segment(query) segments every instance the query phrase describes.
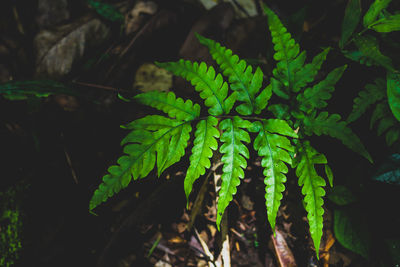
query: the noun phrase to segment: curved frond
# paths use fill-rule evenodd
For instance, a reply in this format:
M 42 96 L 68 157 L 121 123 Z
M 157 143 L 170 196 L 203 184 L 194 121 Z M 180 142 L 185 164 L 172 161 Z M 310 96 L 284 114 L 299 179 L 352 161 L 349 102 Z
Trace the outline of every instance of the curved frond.
M 196 35 L 199 41 L 208 48 L 212 57 L 219 65 L 224 75 L 228 77 L 231 89 L 238 92 L 238 96 L 237 100 L 244 102 L 236 108 L 237 112 L 242 115 L 249 115 L 254 113 L 257 109 L 256 95 L 261 88 L 263 80 L 263 74 L 260 68 L 257 68 L 253 75 L 253 71 L 252 66 L 247 64 L 244 60 L 240 60 L 238 56 L 232 53 L 232 50 L 228 49 L 215 41 L 204 37 L 198 34 Z M 268 101 L 269 98 L 264 97 L 264 101 Z
M 194 86 L 196 91 L 200 92 L 200 97 L 205 100 L 205 106 L 209 107 L 209 113 L 215 116 L 229 113 L 235 102 L 237 95 L 238 94 L 234 93 L 228 97 L 228 87 L 227 83 L 223 81 L 221 74 L 217 74 L 212 66 L 208 67 L 204 62 L 199 63 L 181 59 L 177 62 L 155 63 L 159 66 L 175 74 L 175 75 L 180 76 L 189 81 Z
M 193 104 L 191 100 L 184 101 L 182 98 L 177 98 L 173 92 L 167 92 L 169 93 L 154 91 L 150 91 L 150 92 L 139 94 L 134 97 L 137 101 L 141 103 L 152 107 L 164 112 L 168 114 L 169 117 L 187 121 L 192 120 L 198 117 L 200 113 L 200 106 L 197 104 Z
M 293 130 L 284 120 L 272 119 L 257 122 L 253 123 L 253 127 L 251 130 L 258 133 L 258 135 L 254 141 L 254 148 L 262 158 L 261 166 L 265 167 L 263 173 L 265 177 L 264 182 L 266 186 L 265 189 L 266 194 L 265 195 L 268 218 L 268 220 L 274 233 L 275 231 L 275 223 L 277 214 L 280 206 L 280 202 L 283 197 L 282 193 L 285 189 L 286 175 L 288 169 L 285 163 L 292 165 L 292 160 L 288 152 L 288 151 L 293 152 L 296 150 L 287 137 L 297 138 L 297 134 Z
M 348 65 L 344 65 L 333 70 L 328 74 L 326 78 L 315 85 L 311 88 L 308 88 L 302 93 L 297 96 L 297 102 L 298 100 L 300 110 L 304 111 L 304 112 L 308 113 L 315 109 L 315 108 L 319 109 L 323 108 L 327 106 L 326 100 L 331 99 L 331 94 L 334 90 L 334 86 L 341 77 L 343 73 L 347 66 Z
M 232 200 L 237 191 L 236 187 L 240 184 L 240 178 L 244 177 L 244 170 L 247 166 L 247 160 L 249 157 L 249 152 L 246 146 L 242 142 L 250 143 L 250 136 L 243 128 L 247 129 L 251 127 L 251 123 L 236 116 L 234 119 L 226 119 L 220 122 L 219 128 L 223 131 L 220 139 L 223 144 L 220 148 L 220 152 L 223 154 L 221 161 L 223 164 L 223 172 L 221 178 L 221 188 L 219 192 L 219 197 L 217 207 L 217 218 L 216 223 L 219 230 L 221 219 L 226 208 Z
M 350 128 L 348 128 L 345 121 L 340 121 L 341 117 L 337 114 L 333 114 L 329 116 L 328 112 L 321 112 L 317 117 L 313 116 L 305 117 L 304 121 L 304 127 L 307 135 L 312 135 L 313 133 L 319 136 L 323 134 L 339 139 L 346 146 L 355 152 L 361 155 L 371 162 L 372 162 L 372 158 L 361 142 L 359 138 L 354 134 Z
M 160 116 L 148 116 L 130 123 L 129 128 L 133 130 L 122 140 L 121 145 L 124 145 L 124 155 L 118 159 L 117 164 L 108 168 L 108 173 L 103 178 L 103 182 L 94 193 L 89 205 L 90 211 L 127 186 L 133 178 L 134 180 L 145 177 L 154 168 L 156 161 L 156 153 L 157 155 L 157 166 L 159 166 L 159 173 L 167 167 L 178 161 L 184 152 L 191 128 L 189 123 L 170 119 Z
M 365 90 L 360 91 L 358 96 L 354 100 L 353 109 L 347 119 L 347 123 L 350 123 L 358 119 L 370 106 L 378 101 L 383 99 L 386 95 L 385 89 L 386 89 L 385 81 L 381 78 L 375 79 L 375 84 L 368 84 L 365 86 Z
M 313 240 L 317 256 L 318 258 L 321 238 L 323 234 L 322 227 L 323 229 L 323 216 L 324 212 L 323 205 L 323 196 L 325 196 L 325 191 L 323 188 L 326 184 L 324 179 L 317 174 L 314 165 L 319 164 L 326 164 L 327 162 L 326 157 L 322 154 L 318 153 L 310 144 L 307 140 L 303 143 L 298 143 L 295 161 L 296 161 L 296 175 L 299 179 L 298 182 L 299 186 L 302 186 L 302 193 L 305 197 L 304 199 L 311 236 Z
M 185 177 L 184 186 L 186 196 L 187 200 L 192 190 L 193 183 L 202 175 L 204 175 L 206 169 L 210 168 L 211 164 L 210 159 L 213 154 L 213 150 L 216 150 L 218 148 L 218 144 L 216 138 L 219 138 L 219 132 L 216 127 L 219 121 L 214 117 L 210 116 L 208 118 L 199 122 L 196 127 L 197 128 L 195 134 L 194 145 L 192 149 L 192 154 L 190 157 L 190 164 Z

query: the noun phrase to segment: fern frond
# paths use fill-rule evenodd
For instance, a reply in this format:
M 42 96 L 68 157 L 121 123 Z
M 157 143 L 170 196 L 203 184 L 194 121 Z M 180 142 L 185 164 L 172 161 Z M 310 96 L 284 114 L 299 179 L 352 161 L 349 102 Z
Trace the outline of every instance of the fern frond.
M 334 86 L 341 77 L 343 73 L 347 66 L 348 65 L 344 65 L 333 70 L 328 74 L 326 78 L 315 85 L 311 88 L 307 88 L 303 93 L 297 95 L 297 102 L 298 100 L 300 110 L 304 111 L 304 112 L 308 113 L 315 109 L 315 108 L 319 109 L 323 108 L 327 106 L 326 100 L 331 99 L 331 94 L 334 90 Z
M 124 155 L 118 159 L 117 164 L 108 168 L 108 173 L 103 178 L 103 182 L 95 192 L 90 202 L 89 207 L 91 211 L 98 205 L 117 193 L 128 185 L 133 178 L 134 180 L 145 177 L 153 169 L 156 162 L 156 153 L 157 155 L 157 165 L 159 174 L 167 167 L 179 160 L 183 154 L 185 149 L 191 128 L 189 122 L 178 121 L 159 116 L 148 116 L 130 123 L 128 128 L 133 130 L 122 140 L 121 145 L 124 145 Z
M 223 144 L 220 148 L 220 152 L 223 154 L 221 161 L 223 164 L 223 172 L 221 178 L 221 188 L 219 192 L 219 198 L 217 206 L 217 216 L 216 223 L 219 230 L 221 219 L 226 208 L 232 200 L 237 191 L 236 187 L 240 184 L 240 178 L 244 177 L 244 170 L 247 166 L 247 160 L 249 157 L 249 152 L 246 146 L 242 142 L 250 143 L 250 135 L 242 128 L 246 129 L 250 128 L 252 124 L 248 121 L 244 120 L 236 115 L 233 119 L 226 119 L 221 121 L 219 127 L 223 132 L 220 139 Z
M 326 164 L 327 162 L 326 157 L 322 154 L 318 153 L 310 144 L 307 140 L 303 143 L 299 142 L 297 147 L 297 151 L 295 159 L 296 171 L 296 175 L 299 179 L 298 182 L 299 186 L 302 186 L 302 193 L 305 197 L 304 199 L 311 236 L 313 240 L 317 256 L 318 258 L 321 238 L 323 234 L 322 227 L 323 229 L 323 218 L 324 210 L 322 207 L 324 202 L 322 197 L 326 194 L 323 188 L 326 184 L 324 179 L 317 174 L 314 165 L 319 164 Z
M 177 98 L 173 92 L 164 93 L 166 92 L 151 91 L 146 93 L 139 94 L 134 97 L 137 101 L 141 103 L 152 107 L 164 112 L 168 114 L 169 117 L 187 121 L 192 120 L 198 117 L 200 113 L 200 106 L 197 104 L 193 104 L 191 100 L 184 101 L 182 98 Z
M 278 80 L 282 82 L 282 86 L 281 90 L 288 93 L 290 88 L 293 88 L 294 77 L 293 73 L 298 70 L 303 66 L 306 56 L 304 52 L 295 60 L 298 55 L 300 50 L 299 46 L 287 31 L 275 13 L 264 4 L 264 12 L 267 16 L 269 27 L 271 34 L 275 52 L 274 59 L 278 62 L 273 74 Z
M 296 72 L 294 82 L 292 87 L 292 91 L 297 92 L 299 92 L 301 88 L 302 88 L 312 81 L 314 81 L 315 77 L 320 69 L 322 64 L 326 59 L 328 52 L 329 54 L 330 48 L 327 48 L 313 58 L 312 62 L 305 65 Z
M 375 84 L 368 84 L 365 86 L 365 90 L 360 91 L 358 97 L 354 99 L 353 109 L 347 119 L 347 123 L 350 123 L 356 120 L 372 105 L 378 101 L 383 99 L 386 95 L 385 89 L 386 89 L 385 81 L 381 78 L 375 79 Z
M 228 87 L 227 83 L 223 81 L 221 74 L 217 74 L 212 66 L 208 67 L 204 62 L 199 63 L 181 59 L 177 62 L 156 63 L 157 65 L 175 74 L 184 78 L 194 86 L 196 91 L 200 92 L 200 97 L 205 100 L 205 106 L 209 107 L 209 113 L 215 116 L 229 113 L 235 102 L 237 95 L 235 92 L 228 97 Z
M 284 120 L 272 119 L 271 119 L 253 123 L 252 133 L 257 131 L 258 135 L 254 141 L 254 148 L 262 158 L 261 164 L 264 168 L 263 173 L 265 177 L 264 182 L 266 186 L 265 189 L 266 194 L 265 195 L 268 219 L 274 234 L 275 232 L 275 223 L 278 210 L 280 206 L 280 202 L 283 197 L 282 193 L 285 189 L 286 176 L 284 175 L 289 171 L 285 163 L 292 165 L 292 160 L 288 152 L 294 152 L 295 150 L 290 141 L 286 136 L 296 138 L 298 137 L 291 127 Z
M 208 118 L 199 122 L 196 127 L 197 129 L 195 133 L 194 145 L 192 149 L 192 154 L 190 157 L 190 164 L 188 169 L 186 175 L 184 182 L 184 188 L 187 200 L 188 199 L 192 189 L 193 183 L 202 175 L 204 175 L 206 169 L 210 168 L 211 165 L 210 160 L 213 154 L 213 150 L 215 150 L 218 148 L 218 144 L 216 138 L 219 138 L 220 134 L 216 127 L 219 121 L 214 117 L 210 116 Z
M 321 112 L 317 117 L 313 116 L 309 116 L 305 117 L 303 122 L 304 124 L 305 133 L 308 135 L 312 135 L 313 133 L 319 136 L 323 134 L 339 139 L 343 144 L 355 152 L 363 156 L 372 163 L 372 160 L 370 155 L 363 145 L 358 137 L 354 134 L 350 128 L 348 128 L 345 121 L 340 121 L 341 117 L 337 114 L 333 114 L 329 116 L 328 112 Z
M 232 50 L 228 49 L 215 41 L 204 37 L 198 34 L 196 34 L 199 41 L 208 48 L 212 57 L 219 65 L 224 75 L 228 77 L 231 89 L 238 92 L 238 96 L 237 100 L 244 102 L 236 108 L 237 112 L 242 115 L 248 115 L 262 111 L 257 108 L 256 95 L 261 88 L 263 80 L 263 74 L 260 68 L 257 68 L 253 75 L 253 71 L 252 66 L 247 64 L 244 60 L 240 60 L 238 56 L 232 53 Z

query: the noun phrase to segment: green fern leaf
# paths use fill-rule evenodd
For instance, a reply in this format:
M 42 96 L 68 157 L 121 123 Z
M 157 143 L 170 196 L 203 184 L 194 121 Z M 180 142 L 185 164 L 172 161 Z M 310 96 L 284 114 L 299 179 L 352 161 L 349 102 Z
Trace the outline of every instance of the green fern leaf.
M 218 144 L 216 138 L 219 138 L 219 132 L 216 127 L 218 121 L 215 117 L 209 116 L 208 118 L 199 122 L 196 127 L 197 129 L 195 133 L 194 145 L 192 149 L 192 154 L 190 157 L 190 164 L 185 177 L 184 186 L 186 196 L 187 200 L 192 190 L 193 183 L 202 175 L 204 175 L 206 169 L 210 168 L 211 165 L 210 160 L 213 154 L 213 150 L 215 150 L 218 148 Z
M 317 117 L 313 116 L 306 116 L 303 122 L 306 135 L 312 135 L 313 133 L 319 136 L 323 134 L 339 139 L 346 146 L 355 152 L 363 156 L 372 163 L 371 157 L 358 137 L 353 133 L 351 129 L 347 127 L 345 121 L 340 121 L 341 117 L 337 114 L 333 114 L 329 116 L 327 112 L 321 112 Z
M 364 27 L 369 28 L 369 27 L 376 19 L 379 15 L 380 12 L 388 6 L 391 1 L 392 0 L 375 0 L 374 3 L 371 4 L 363 19 L 363 23 Z
M 303 93 L 297 95 L 297 99 L 299 104 L 299 109 L 307 113 L 308 113 L 315 109 L 315 108 L 319 109 L 323 108 L 327 106 L 326 100 L 331 99 L 331 94 L 334 90 L 334 86 L 341 77 L 344 71 L 347 67 L 347 65 L 344 65 L 333 70 L 328 74 L 326 78 L 315 85 L 311 88 L 307 88 Z
M 263 80 L 263 74 L 260 68 L 257 68 L 253 75 L 253 71 L 252 66 L 247 64 L 244 60 L 240 60 L 238 56 L 232 53 L 232 50 L 226 48 L 219 43 L 198 34 L 196 34 L 199 41 L 208 48 L 212 57 L 219 65 L 224 75 L 228 77 L 231 89 L 238 92 L 238 96 L 237 100 L 241 101 L 245 103 L 239 105 L 236 109 L 239 114 L 244 115 L 249 115 L 261 109 L 257 109 L 256 95 L 261 88 Z M 269 100 L 264 97 L 264 101 Z
M 324 210 L 322 207 L 324 202 L 322 197 L 325 195 L 325 191 L 322 187 L 326 185 L 325 180 L 317 174 L 314 165 L 317 164 L 326 164 L 327 162 L 326 158 L 323 154 L 319 154 L 310 144 L 307 140 L 303 143 L 298 142 L 296 157 L 295 156 L 296 175 L 299 179 L 298 182 L 299 186 L 302 186 L 302 194 L 305 195 L 304 202 L 305 200 L 305 208 L 308 214 L 307 216 L 310 229 L 310 233 L 313 240 L 316 251 L 317 257 L 319 257 L 319 251 L 320 243 L 323 232 L 322 230 L 323 226 L 323 218 Z
M 265 168 L 263 173 L 265 177 L 264 181 L 266 194 L 265 195 L 268 219 L 272 229 L 275 233 L 275 222 L 281 199 L 283 198 L 282 193 L 285 189 L 286 176 L 284 175 L 289 171 L 285 163 L 292 165 L 292 160 L 288 152 L 294 152 L 295 150 L 290 141 L 286 136 L 297 138 L 298 136 L 288 124 L 284 120 L 272 119 L 271 119 L 253 123 L 252 133 L 257 131 L 258 135 L 254 141 L 254 148 L 262 158 L 261 165 Z
M 398 122 L 392 113 L 387 102 L 384 101 L 377 104 L 373 113 L 371 117 L 370 128 L 372 129 L 375 123 L 378 122 L 377 131 L 378 136 L 379 136 L 386 132 L 385 138 L 388 146 L 391 146 L 399 139 L 400 131 L 399 123 Z
M 200 113 L 200 106 L 197 104 L 193 104 L 191 100 L 184 101 L 182 98 L 177 98 L 173 92 L 169 92 L 167 93 L 155 91 L 139 94 L 134 97 L 137 101 L 145 105 L 147 105 L 167 113 L 169 117 L 187 121 L 192 120 L 198 117 Z
M 387 77 L 387 95 L 389 106 L 395 118 L 399 121 L 400 121 L 400 74 L 398 73 L 394 73 L 388 72 Z
M 348 58 L 356 62 L 358 62 L 361 64 L 363 64 L 369 67 L 372 66 L 379 66 L 379 64 L 370 58 L 364 55 L 361 51 L 357 50 L 348 51 L 346 50 L 342 50 L 343 55 Z
M 218 202 L 216 223 L 219 230 L 221 219 L 226 208 L 232 200 L 234 195 L 236 194 L 236 188 L 240 183 L 240 178 L 244 177 L 244 170 L 247 166 L 246 158 L 249 159 L 249 152 L 246 146 L 242 142 L 250 143 L 250 136 L 243 128 L 247 129 L 251 127 L 251 123 L 235 115 L 234 119 L 226 119 L 222 121 L 219 126 L 223 132 L 220 139 L 223 144 L 220 148 L 220 151 L 223 155 L 221 161 L 223 164 L 223 173 L 221 177 L 221 188 L 219 192 L 219 198 Z
M 383 99 L 386 95 L 385 88 L 385 82 L 382 78 L 375 79 L 375 84 L 368 84 L 365 86 L 365 90 L 360 91 L 359 96 L 354 100 L 353 109 L 347 119 L 347 123 L 350 123 L 356 120 L 372 105 L 378 101 Z
M 371 117 L 370 125 L 370 129 L 372 129 L 375 123 L 379 120 L 387 116 L 388 116 L 389 112 L 388 108 L 388 104 L 385 100 L 385 102 L 381 102 L 377 104 L 375 108 Z
M 382 54 L 379 49 L 379 45 L 378 40 L 374 37 L 370 35 L 365 35 L 361 36 L 357 36 L 354 40 L 355 44 L 363 55 L 368 58 L 375 63 L 375 64 L 380 65 L 393 72 L 396 72 L 392 64 L 392 60 L 388 57 Z
M 89 207 L 91 211 L 98 205 L 117 193 L 128 185 L 132 179 L 137 179 L 145 177 L 153 169 L 156 162 L 156 152 L 157 154 L 157 165 L 160 166 L 159 172 L 180 159 L 183 154 L 191 128 L 189 123 L 173 120 L 160 116 L 148 116 L 129 124 L 126 128 L 133 130 L 122 140 L 121 145 L 125 145 L 124 150 L 124 155 L 118 159 L 117 164 L 108 168 L 108 173 L 103 178 L 103 182 L 95 192 L 90 202 Z M 173 146 L 167 146 L 172 142 Z
M 182 59 L 177 62 L 155 63 L 159 66 L 173 73 L 178 76 L 180 76 L 191 82 L 196 91 L 200 92 L 200 97 L 205 100 L 205 106 L 209 107 L 209 113 L 215 116 L 229 113 L 235 102 L 237 95 L 235 92 L 228 97 L 228 87 L 227 83 L 223 81 L 221 74 L 217 74 L 212 66 L 208 67 L 204 62 L 200 63 L 188 61 Z
M 341 38 L 339 44 L 340 48 L 344 47 L 347 41 L 351 36 L 356 28 L 359 22 L 361 15 L 361 5 L 360 0 L 349 0 L 346 7 L 345 14 L 342 24 L 342 31 Z
M 297 92 L 299 92 L 301 88 L 302 88 L 312 81 L 314 81 L 315 77 L 320 69 L 322 64 L 326 59 L 328 52 L 329 54 L 330 48 L 327 48 L 313 58 L 312 62 L 305 65 L 301 68 L 295 73 L 295 79 L 294 79 L 292 91 Z
M 299 55 L 300 50 L 299 46 L 287 31 L 275 13 L 264 4 L 264 12 L 267 16 L 269 26 L 275 51 L 274 58 L 278 62 L 276 67 L 273 71 L 274 76 L 280 83 L 273 83 L 273 91 L 279 91 L 284 94 L 289 94 L 291 88 L 293 88 L 293 84 L 295 79 L 293 74 L 303 66 L 306 58 L 305 51 Z

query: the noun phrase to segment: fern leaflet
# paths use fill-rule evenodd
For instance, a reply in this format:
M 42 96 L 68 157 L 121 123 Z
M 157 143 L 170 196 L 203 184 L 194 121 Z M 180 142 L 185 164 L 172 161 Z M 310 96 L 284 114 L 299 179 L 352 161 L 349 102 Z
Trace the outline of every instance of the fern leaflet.
M 368 84 L 365 86 L 365 90 L 360 91 L 358 97 L 354 99 L 353 109 L 347 119 L 347 123 L 350 123 L 356 120 L 372 105 L 378 101 L 383 99 L 386 95 L 385 89 L 386 85 L 384 80 L 380 78 L 375 80 L 375 84 Z
M 357 153 L 364 157 L 372 163 L 372 159 L 368 152 L 363 145 L 357 136 L 346 125 L 346 121 L 340 121 L 341 117 L 337 114 L 330 115 L 325 111 L 320 113 L 317 117 L 313 116 L 309 116 L 305 117 L 304 122 L 305 132 L 307 135 L 311 135 L 314 133 L 319 136 L 323 134 L 339 139 L 346 146 Z
M 264 182 L 266 186 L 265 189 L 266 194 L 265 195 L 268 219 L 272 229 L 275 233 L 275 222 L 282 197 L 282 193 L 285 189 L 286 176 L 284 175 L 289 171 L 285 163 L 292 165 L 292 160 L 288 152 L 294 152 L 295 149 L 286 136 L 290 137 L 297 138 L 297 134 L 292 129 L 284 120 L 272 119 L 271 119 L 253 123 L 252 131 L 258 133 L 258 135 L 254 141 L 254 148 L 262 158 L 261 165 L 265 168 L 263 173 L 265 177 Z
M 310 229 L 310 233 L 313 240 L 317 256 L 318 258 L 321 238 L 323 233 L 322 229 L 323 227 L 323 217 L 324 211 L 322 207 L 324 202 L 322 197 L 325 195 L 325 191 L 322 187 L 326 185 L 325 180 L 317 174 L 314 165 L 317 164 L 326 164 L 327 162 L 326 158 L 323 154 L 319 154 L 310 144 L 308 141 L 301 143 L 300 141 L 297 147 L 297 155 L 295 159 L 296 171 L 296 175 L 299 179 L 298 182 L 299 186 L 302 186 L 302 194 L 305 195 L 304 202 L 305 200 L 305 207 L 308 214 L 307 216 Z
M 200 63 L 188 61 L 182 59 L 177 62 L 157 63 L 157 65 L 166 69 L 178 76 L 180 76 L 191 82 L 196 91 L 200 92 L 200 97 L 205 100 L 205 106 L 209 107 L 209 113 L 215 116 L 229 113 L 235 102 L 237 94 L 233 93 L 228 98 L 228 87 L 227 83 L 223 81 L 221 74 L 216 75 L 214 68 L 212 66 L 208 67 L 204 62 Z
M 190 164 L 185 177 L 184 186 L 186 196 L 187 200 L 192 190 L 193 183 L 202 175 L 204 175 L 206 169 L 210 168 L 211 165 L 210 160 L 213 154 L 212 150 L 216 150 L 218 148 L 218 144 L 216 138 L 219 138 L 220 134 L 216 127 L 219 121 L 214 117 L 210 116 L 206 119 L 201 121 L 196 125 L 197 129 L 195 133 L 194 145 L 192 149 L 192 154 L 190 157 Z
M 118 159 L 117 164 L 108 168 L 108 173 L 103 178 L 103 182 L 95 192 L 90 202 L 89 207 L 91 211 L 98 205 L 117 193 L 128 185 L 132 178 L 136 179 L 144 177 L 153 169 L 156 161 L 156 152 L 157 154 L 157 165 L 160 166 L 159 173 L 167 167 L 179 160 L 186 145 L 191 127 L 187 122 L 173 120 L 160 116 L 148 116 L 131 123 L 126 127 L 133 130 L 122 140 L 121 145 L 125 145 L 124 150 L 124 155 Z M 165 146 L 169 144 L 171 138 L 175 141 L 175 145 L 165 150 Z M 177 153 L 171 158 L 167 158 L 165 154 L 170 155 L 172 150 Z
M 191 100 L 184 101 L 182 98 L 177 98 L 173 92 L 164 93 L 162 92 L 152 91 L 145 93 L 139 94 L 134 97 L 138 102 L 152 107 L 167 113 L 169 117 L 187 121 L 192 120 L 198 117 L 200 113 L 200 106 L 197 104 L 193 104 Z
M 220 139 L 223 144 L 222 144 L 219 151 L 223 154 L 221 161 L 223 164 L 223 172 L 221 178 L 221 188 L 219 192 L 219 198 L 217 206 L 217 216 L 216 223 L 219 230 L 221 219 L 226 208 L 232 200 L 237 191 L 236 187 L 240 184 L 240 178 L 244 177 L 244 170 L 247 166 L 246 158 L 249 159 L 249 152 L 246 146 L 242 142 L 250 143 L 250 136 L 243 128 L 247 129 L 251 127 L 251 123 L 237 116 L 232 119 L 226 119 L 220 122 L 219 128 L 223 131 Z
M 240 60 L 237 55 L 232 54 L 232 50 L 226 48 L 219 43 L 198 34 L 196 34 L 199 41 L 208 48 L 212 57 L 219 65 L 224 75 L 228 77 L 231 89 L 238 92 L 238 100 L 244 102 L 236 108 L 237 112 L 242 115 L 249 115 L 254 113 L 259 114 L 261 111 L 266 105 L 268 100 L 271 95 L 271 87 L 264 89 L 266 96 L 262 97 L 265 104 L 264 107 L 260 106 L 260 101 L 256 102 L 256 95 L 261 88 L 263 80 L 263 72 L 258 67 L 253 75 L 253 71 L 252 66 L 247 64 L 244 60 Z
M 331 99 L 331 94 L 334 90 L 334 86 L 342 75 L 347 66 L 345 65 L 333 70 L 328 74 L 326 78 L 315 85 L 311 88 L 305 89 L 303 93 L 297 95 L 297 98 L 299 105 L 300 110 L 305 111 L 303 112 L 309 113 L 316 108 L 319 109 L 323 108 L 327 106 L 326 100 Z

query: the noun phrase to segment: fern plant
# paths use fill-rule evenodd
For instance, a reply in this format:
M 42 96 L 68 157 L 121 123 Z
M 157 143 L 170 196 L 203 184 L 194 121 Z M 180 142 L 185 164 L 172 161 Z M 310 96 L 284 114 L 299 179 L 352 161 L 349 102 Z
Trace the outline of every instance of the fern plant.
M 377 131 L 379 136 L 385 133 L 386 141 L 388 146 L 392 146 L 400 138 L 400 111 L 399 107 L 400 103 L 400 73 L 394 66 L 392 59 L 381 52 L 379 45 L 380 41 L 373 35 L 367 33 L 374 30 L 382 40 L 385 33 L 396 31 L 400 31 L 400 14 L 393 15 L 386 10 L 392 0 L 375 0 L 369 7 L 361 19 L 362 12 L 359 0 L 349 0 L 346 10 L 342 26 L 342 36 L 339 45 L 344 55 L 348 58 L 367 66 L 375 66 L 385 68 L 387 73 L 386 78 L 377 77 L 373 84 L 367 84 L 364 90 L 360 91 L 358 96 L 354 100 L 353 110 L 347 119 L 347 123 L 351 123 L 358 119 L 367 109 L 376 104 L 371 120 L 370 129 L 377 123 Z M 357 50 L 348 51 L 343 49 L 354 44 Z M 356 34 L 354 32 L 360 23 L 362 30 Z
M 264 88 L 264 75 L 260 67 L 254 68 L 242 60 L 229 49 L 210 39 L 197 35 L 199 41 L 209 49 L 210 53 L 218 65 L 221 73 L 217 73 L 213 66 L 181 59 L 177 62 L 157 63 L 157 64 L 190 82 L 203 100 L 207 111 L 201 110 L 200 105 L 177 97 L 174 93 L 153 92 L 143 93 L 134 97 L 136 101 L 164 112 L 168 116 L 150 115 L 132 122 L 122 127 L 131 131 L 121 142 L 124 147 L 124 155 L 118 159 L 117 164 L 108 168 L 108 173 L 103 178 L 103 182 L 94 193 L 89 205 L 90 211 L 124 188 L 133 180 L 145 177 L 157 166 L 157 174 L 161 175 L 168 167 L 177 162 L 184 156 L 193 127 L 195 128 L 189 166 L 186 173 L 184 184 L 185 195 L 188 199 L 195 181 L 211 166 L 211 156 L 218 150 L 222 155 L 221 160 L 223 164 L 216 220 L 218 229 L 225 210 L 235 195 L 244 173 L 250 154 L 247 144 L 251 144 L 256 152 L 262 159 L 268 220 L 274 232 L 276 216 L 282 199 L 289 166 L 295 168 L 305 200 L 311 235 L 318 254 L 323 224 L 323 201 L 325 181 L 315 170 L 315 164 L 324 164 L 329 181 L 332 185 L 332 174 L 325 156 L 312 147 L 306 136 L 313 134 L 326 134 L 339 139 L 348 147 L 371 160 L 369 155 L 360 141 L 340 118 L 337 114 L 330 115 L 324 111 L 317 114 L 317 110 L 324 108 L 333 90 L 333 86 L 343 73 L 345 66 L 333 70 L 326 79 L 309 88 L 305 86 L 313 81 L 329 50 L 328 48 L 315 57 L 311 63 L 305 64 L 306 54 L 300 51 L 299 47 L 277 17 L 269 8 L 265 7 L 275 51 L 274 57 L 278 62 L 268 85 Z M 277 104 L 266 107 L 273 93 L 285 100 L 289 104 Z

